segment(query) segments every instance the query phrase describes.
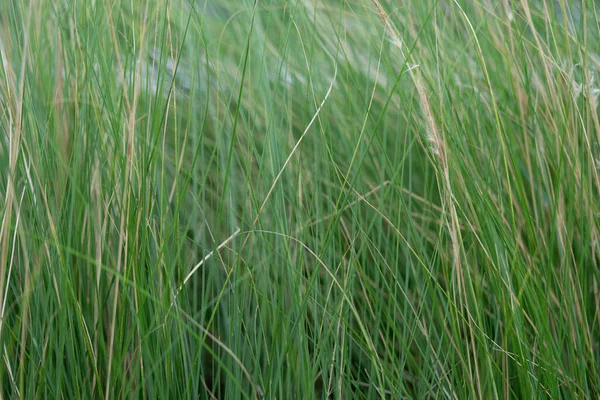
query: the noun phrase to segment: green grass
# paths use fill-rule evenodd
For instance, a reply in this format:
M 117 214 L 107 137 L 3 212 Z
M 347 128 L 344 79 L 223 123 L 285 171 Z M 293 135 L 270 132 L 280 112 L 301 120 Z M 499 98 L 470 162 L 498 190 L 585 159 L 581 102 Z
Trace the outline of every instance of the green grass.
M 594 0 L 408 0 L 225 0 L 219 1 L 7 0 L 0 3 L 0 393 L 3 398 L 341 398 L 554 398 L 598 398 L 600 391 L 600 118 L 598 111 L 600 58 L 600 4 Z

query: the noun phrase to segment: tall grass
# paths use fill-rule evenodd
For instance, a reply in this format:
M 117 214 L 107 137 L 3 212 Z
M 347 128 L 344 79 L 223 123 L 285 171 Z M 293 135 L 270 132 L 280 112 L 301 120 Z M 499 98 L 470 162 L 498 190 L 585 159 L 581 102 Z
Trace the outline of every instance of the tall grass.
M 363 0 L 79 1 L 8 0 L 0 4 L 0 188 L 1 196 L 0 265 L 0 393 L 2 397 L 45 398 L 597 398 L 600 394 L 600 234 L 600 125 L 598 112 L 600 55 L 600 4 L 593 0 L 434 0 L 412 1 Z

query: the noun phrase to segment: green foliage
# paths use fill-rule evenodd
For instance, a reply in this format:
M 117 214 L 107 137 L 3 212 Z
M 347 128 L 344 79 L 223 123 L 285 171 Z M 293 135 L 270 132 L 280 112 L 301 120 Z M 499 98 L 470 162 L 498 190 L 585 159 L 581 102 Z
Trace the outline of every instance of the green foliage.
M 483 398 L 595 398 L 599 396 L 600 126 L 598 110 L 600 54 L 600 11 L 596 1 L 425 0 L 421 1 L 335 0 L 65 1 L 9 0 L 0 4 L 0 352 L 0 395 L 10 398 Z

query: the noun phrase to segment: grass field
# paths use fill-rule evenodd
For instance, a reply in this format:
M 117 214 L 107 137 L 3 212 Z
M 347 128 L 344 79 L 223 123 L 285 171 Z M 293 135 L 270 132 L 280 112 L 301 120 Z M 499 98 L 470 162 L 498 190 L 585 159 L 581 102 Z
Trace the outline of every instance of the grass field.
M 312 398 L 597 399 L 600 395 L 600 54 L 600 4 L 595 0 L 7 0 L 0 3 L 0 391 L 2 398 L 308 399 Z

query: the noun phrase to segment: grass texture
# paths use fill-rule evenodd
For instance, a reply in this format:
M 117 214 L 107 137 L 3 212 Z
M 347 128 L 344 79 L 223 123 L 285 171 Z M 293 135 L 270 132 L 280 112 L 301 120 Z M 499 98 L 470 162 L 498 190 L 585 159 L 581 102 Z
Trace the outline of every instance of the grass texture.
M 148 398 L 307 399 L 311 398 L 586 399 L 600 396 L 600 123 L 599 119 L 600 3 L 594 0 L 203 0 L 7 0 L 0 3 L 0 389 L 1 398 Z

